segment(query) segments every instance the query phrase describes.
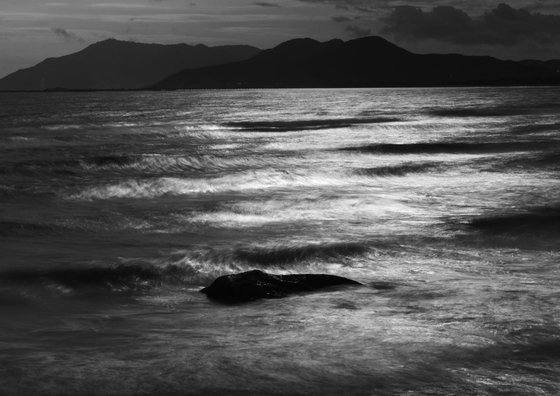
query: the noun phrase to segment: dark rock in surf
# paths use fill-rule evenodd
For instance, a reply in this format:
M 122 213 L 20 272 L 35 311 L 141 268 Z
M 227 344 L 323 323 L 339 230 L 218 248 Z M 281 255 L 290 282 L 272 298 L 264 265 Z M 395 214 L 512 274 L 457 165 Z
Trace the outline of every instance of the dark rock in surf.
M 345 278 L 333 275 L 317 274 L 275 275 L 269 274 L 259 270 L 253 270 L 247 272 L 219 277 L 209 286 L 201 290 L 208 298 L 225 303 L 235 303 L 249 301 L 264 298 L 281 298 L 293 294 L 311 292 L 323 289 L 332 288 L 339 286 L 361 286 L 361 283 Z

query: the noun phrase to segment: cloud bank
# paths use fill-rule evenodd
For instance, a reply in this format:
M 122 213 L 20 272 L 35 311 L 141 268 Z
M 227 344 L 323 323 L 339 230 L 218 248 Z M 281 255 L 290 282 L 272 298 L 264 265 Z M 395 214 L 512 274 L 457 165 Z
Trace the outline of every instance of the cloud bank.
M 411 6 L 397 6 L 390 15 L 382 20 L 387 24 L 381 31 L 382 34 L 391 34 L 398 38 L 413 41 L 432 39 L 448 42 L 455 44 L 470 45 L 483 44 L 512 46 L 527 41 L 532 41 L 543 44 L 551 44 L 560 40 L 560 16 L 543 14 L 522 9 L 516 9 L 506 4 L 500 4 L 495 8 L 478 17 L 472 17 L 462 10 L 451 6 L 439 6 L 427 11 Z

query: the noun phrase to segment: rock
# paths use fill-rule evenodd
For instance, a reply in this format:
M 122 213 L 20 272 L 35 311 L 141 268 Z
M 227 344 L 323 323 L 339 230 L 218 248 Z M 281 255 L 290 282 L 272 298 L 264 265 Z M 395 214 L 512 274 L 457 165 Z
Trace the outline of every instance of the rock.
M 310 292 L 337 286 L 361 286 L 361 283 L 345 278 L 333 275 L 319 274 L 274 275 L 258 270 L 254 270 L 246 272 L 219 277 L 209 286 L 199 291 L 206 294 L 208 298 L 225 303 L 235 303 L 249 301 L 264 298 L 281 298 L 292 294 Z

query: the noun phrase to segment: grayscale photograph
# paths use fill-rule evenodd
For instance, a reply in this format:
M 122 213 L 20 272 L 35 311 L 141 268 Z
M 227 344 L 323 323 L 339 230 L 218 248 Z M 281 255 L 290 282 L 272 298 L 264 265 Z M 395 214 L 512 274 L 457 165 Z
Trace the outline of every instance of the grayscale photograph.
M 0 396 L 425 396 L 560 395 L 560 0 L 0 0 Z

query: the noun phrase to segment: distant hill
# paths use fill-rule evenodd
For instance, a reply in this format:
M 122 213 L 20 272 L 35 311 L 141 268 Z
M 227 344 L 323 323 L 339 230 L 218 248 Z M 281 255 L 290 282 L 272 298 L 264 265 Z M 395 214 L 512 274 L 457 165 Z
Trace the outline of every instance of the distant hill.
M 310 39 L 296 39 L 281 44 L 273 49 L 263 51 L 250 59 L 228 64 L 181 71 L 148 88 L 157 89 L 205 88 L 271 88 L 294 87 L 353 87 L 483 85 L 559 84 L 560 74 L 551 64 L 538 64 L 499 60 L 491 57 L 435 54 L 421 55 L 409 52 L 380 37 L 366 37 L 345 42 L 341 40 L 321 42 Z
M 110 39 L 93 44 L 77 53 L 56 58 L 49 58 L 30 68 L 17 71 L 0 80 L 0 90 L 88 89 L 134 89 L 153 84 L 170 75 L 182 70 L 245 60 L 257 54 L 260 50 L 250 46 L 229 46 L 209 47 L 202 45 L 191 46 L 185 44 L 169 45 L 136 43 Z

